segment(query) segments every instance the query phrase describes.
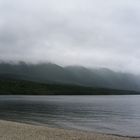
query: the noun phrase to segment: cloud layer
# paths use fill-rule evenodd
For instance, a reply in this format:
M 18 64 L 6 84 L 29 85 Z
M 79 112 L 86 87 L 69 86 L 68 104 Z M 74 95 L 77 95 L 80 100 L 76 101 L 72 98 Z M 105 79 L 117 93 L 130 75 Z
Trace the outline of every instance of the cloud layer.
M 29 62 L 51 62 L 63 65 L 81 65 L 89 67 L 106 67 L 115 70 L 131 72 L 136 73 L 140 73 L 140 38 L 140 0 L 119 0 L 115 1 L 109 0 L 58 0 L 11 0 L 0 0 L 0 59 L 7 61 L 17 61 L 21 60 Z

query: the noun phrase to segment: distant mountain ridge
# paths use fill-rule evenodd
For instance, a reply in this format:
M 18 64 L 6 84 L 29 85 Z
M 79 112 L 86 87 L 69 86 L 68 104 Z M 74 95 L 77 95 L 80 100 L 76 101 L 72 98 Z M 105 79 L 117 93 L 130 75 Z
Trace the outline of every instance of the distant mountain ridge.
M 6 63 L 2 62 L 4 63 L 0 63 L 0 79 L 10 79 L 25 80 L 38 82 L 45 83 L 52 83 L 63 84 L 76 85 L 87 86 L 105 88 L 118 89 L 127 90 L 131 90 L 140 91 L 140 77 L 132 74 L 116 72 L 112 71 L 108 69 L 91 69 L 80 66 L 74 66 L 62 67 L 58 65 L 50 63 L 32 64 L 28 64 L 23 62 L 16 64 L 10 63 Z

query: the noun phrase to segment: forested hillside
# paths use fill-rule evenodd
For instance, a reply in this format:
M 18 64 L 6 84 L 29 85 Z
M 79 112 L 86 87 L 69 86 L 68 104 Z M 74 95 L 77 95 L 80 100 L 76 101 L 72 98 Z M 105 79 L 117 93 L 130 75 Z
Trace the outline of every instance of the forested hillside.
M 116 72 L 112 71 L 108 69 L 91 69 L 79 66 L 75 66 L 63 67 L 53 64 L 50 63 L 46 64 L 27 64 L 23 62 L 17 64 L 7 63 L 0 63 L 0 79 L 6 79 L 23 80 L 37 82 L 41 83 L 54 84 L 76 85 L 83 86 L 98 88 L 109 88 L 113 89 L 130 90 L 140 91 L 140 77 L 135 75 L 131 74 Z

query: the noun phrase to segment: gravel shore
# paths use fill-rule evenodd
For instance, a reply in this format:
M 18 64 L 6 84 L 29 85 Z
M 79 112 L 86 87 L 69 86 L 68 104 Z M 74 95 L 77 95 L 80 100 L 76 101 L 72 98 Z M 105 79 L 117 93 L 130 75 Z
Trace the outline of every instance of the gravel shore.
M 103 134 L 86 132 L 72 130 L 68 130 L 55 128 L 51 128 L 42 126 L 38 126 L 25 124 L 15 122 L 5 121 L 0 120 L 0 140 L 140 140 L 140 138 L 133 138 L 116 136 Z

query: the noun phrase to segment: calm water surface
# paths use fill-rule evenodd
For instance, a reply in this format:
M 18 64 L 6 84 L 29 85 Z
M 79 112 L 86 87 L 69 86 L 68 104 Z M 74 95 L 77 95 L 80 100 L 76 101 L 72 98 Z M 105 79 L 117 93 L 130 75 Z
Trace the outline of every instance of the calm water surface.
M 78 129 L 82 130 L 100 132 L 113 134 L 117 134 L 126 136 L 140 136 L 140 96 L 126 96 L 120 95 L 122 96 L 0 96 L 0 119 L 17 121 L 22 122 L 37 124 L 45 125 L 49 125 L 53 127 L 59 127 L 71 129 Z

